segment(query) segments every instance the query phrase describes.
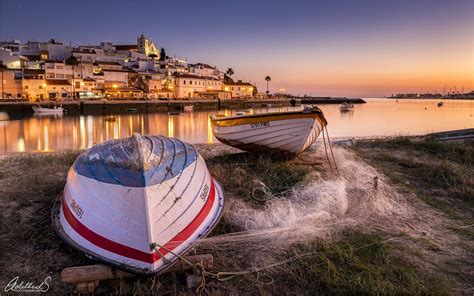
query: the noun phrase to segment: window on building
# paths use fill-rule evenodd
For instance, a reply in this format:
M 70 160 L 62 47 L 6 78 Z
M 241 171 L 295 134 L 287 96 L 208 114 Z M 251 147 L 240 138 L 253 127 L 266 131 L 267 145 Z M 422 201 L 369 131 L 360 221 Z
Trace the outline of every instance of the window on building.
M 240 91 L 240 87 L 238 87 L 238 91 Z
M 58 65 L 57 64 L 56 69 L 64 69 L 64 66 L 60 65 Z
M 186 80 L 183 80 L 183 84 L 185 85 L 186 84 Z

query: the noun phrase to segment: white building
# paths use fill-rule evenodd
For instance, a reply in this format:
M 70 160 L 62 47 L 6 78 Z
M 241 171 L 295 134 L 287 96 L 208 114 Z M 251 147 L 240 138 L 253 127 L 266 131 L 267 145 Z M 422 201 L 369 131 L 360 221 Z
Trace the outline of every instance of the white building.
M 213 77 L 222 81 L 224 77 L 224 73 L 217 69 L 217 67 L 213 67 L 207 64 L 202 63 L 198 63 L 196 64 L 190 65 L 190 72 L 200 76 Z
M 160 67 L 155 67 L 155 70 L 163 74 L 168 77 L 168 76 L 172 76 L 177 74 L 188 73 L 189 73 L 189 68 L 187 60 L 183 60 L 175 58 L 167 58 L 166 60 L 157 62 L 157 66 L 159 66 Z
M 33 42 L 29 41 L 25 44 L 21 46 L 20 53 L 21 55 L 30 56 L 39 56 L 41 60 L 64 60 L 70 57 L 72 53 L 72 47 L 56 41 L 52 39 L 47 42 L 39 42 L 35 41 Z
M 200 93 L 204 93 L 208 91 L 221 91 L 222 87 L 222 82 L 215 78 L 211 77 L 205 77 L 187 73 L 175 75 L 174 86 L 174 90 L 175 98 L 188 98 L 199 97 Z
M 26 61 L 26 58 L 12 52 L 11 49 L 7 48 L 1 48 L 0 46 L 0 59 L 7 68 L 14 69 L 20 69 L 22 65 L 22 62 Z
M 56 61 L 46 61 L 44 65 L 45 75 L 45 79 L 50 80 L 58 79 L 62 80 L 67 79 L 72 79 L 73 77 L 73 73 L 72 66 L 68 65 L 67 66 L 64 62 Z

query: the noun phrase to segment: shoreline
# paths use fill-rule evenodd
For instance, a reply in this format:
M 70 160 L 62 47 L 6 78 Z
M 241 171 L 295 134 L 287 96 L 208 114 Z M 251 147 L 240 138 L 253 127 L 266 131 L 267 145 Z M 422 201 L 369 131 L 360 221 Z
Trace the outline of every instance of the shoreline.
M 196 99 L 184 100 L 114 100 L 110 101 L 106 100 L 102 101 L 62 101 L 58 103 L 54 101 L 34 102 L 0 102 L 0 111 L 16 113 L 33 113 L 32 107 L 39 105 L 43 107 L 47 107 L 56 104 L 60 104 L 66 109 L 68 114 L 99 114 L 109 112 L 113 112 L 117 113 L 124 112 L 139 112 L 170 111 L 182 110 L 185 105 L 193 105 L 196 110 L 218 110 L 222 109 L 257 108 L 272 107 L 299 106 L 303 104 L 340 104 L 344 102 L 359 103 L 367 103 L 361 99 L 350 99 L 336 98 L 332 99 L 322 98 L 305 98 L 303 99 L 251 99 L 247 100 L 243 99 L 211 100 Z M 134 109 L 133 111 L 128 109 Z
M 417 140 L 430 139 L 428 138 L 435 139 L 442 141 L 460 141 L 472 139 L 474 138 L 474 128 L 469 129 L 447 130 L 425 134 L 409 135 L 403 135 L 357 136 L 356 137 L 352 136 L 331 137 L 331 141 L 333 145 L 350 146 L 358 142 L 383 141 L 387 141 L 401 139 Z M 78 151 L 87 150 L 88 148 L 83 149 L 75 148 L 70 149 L 62 149 L 46 151 L 40 151 L 36 150 L 28 151 L 0 151 L 0 160 L 6 157 L 14 155 L 26 155 L 30 154 L 34 155 L 39 154 L 44 155 L 64 152 L 65 151 Z M 226 148 L 237 151 L 242 151 L 236 148 L 233 148 L 220 142 L 208 143 L 204 143 L 188 143 L 191 145 L 207 150 L 215 148 L 216 149 L 221 149 Z M 317 139 L 316 142 L 321 142 L 323 139 Z M 99 143 L 94 143 L 95 145 Z

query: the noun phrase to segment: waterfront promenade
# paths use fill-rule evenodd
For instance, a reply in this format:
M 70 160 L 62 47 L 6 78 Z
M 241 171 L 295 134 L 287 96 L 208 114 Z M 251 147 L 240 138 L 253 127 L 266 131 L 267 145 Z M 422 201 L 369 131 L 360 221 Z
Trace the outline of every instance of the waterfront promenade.
M 114 112 L 118 113 L 131 111 L 136 112 L 171 111 L 181 110 L 186 105 L 193 105 L 195 109 L 206 110 L 211 110 L 227 108 L 229 109 L 248 108 L 274 107 L 289 106 L 297 106 L 303 104 L 340 104 L 344 102 L 361 103 L 366 103 L 361 99 L 331 98 L 316 98 L 286 99 L 234 99 L 220 100 L 216 99 L 168 100 L 111 100 L 85 101 L 76 101 L 70 100 L 57 102 L 55 101 L 31 102 L 0 102 L 0 111 L 11 113 L 32 113 L 32 107 L 39 105 L 43 107 L 51 107 L 59 104 L 66 109 L 68 114 L 100 114 L 106 112 Z

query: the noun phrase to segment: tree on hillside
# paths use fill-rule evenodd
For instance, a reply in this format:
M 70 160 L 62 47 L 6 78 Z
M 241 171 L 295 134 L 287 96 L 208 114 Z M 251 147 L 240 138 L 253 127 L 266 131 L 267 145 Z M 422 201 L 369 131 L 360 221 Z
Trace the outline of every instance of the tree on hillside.
M 70 56 L 69 58 L 65 60 L 65 64 L 71 66 L 73 71 L 73 77 L 72 81 L 73 91 L 73 96 L 74 100 L 76 98 L 75 85 L 75 66 L 79 64 L 79 62 L 75 56 Z
M 228 68 L 226 72 L 227 75 L 231 77 L 234 73 L 235 74 L 234 70 L 232 68 Z
M 270 76 L 266 76 L 265 79 L 267 83 L 267 89 L 266 93 L 268 96 L 269 92 L 269 82 L 271 81 L 271 77 Z
M 160 51 L 160 56 L 159 61 L 163 61 L 166 60 L 166 53 L 164 48 L 161 48 Z

